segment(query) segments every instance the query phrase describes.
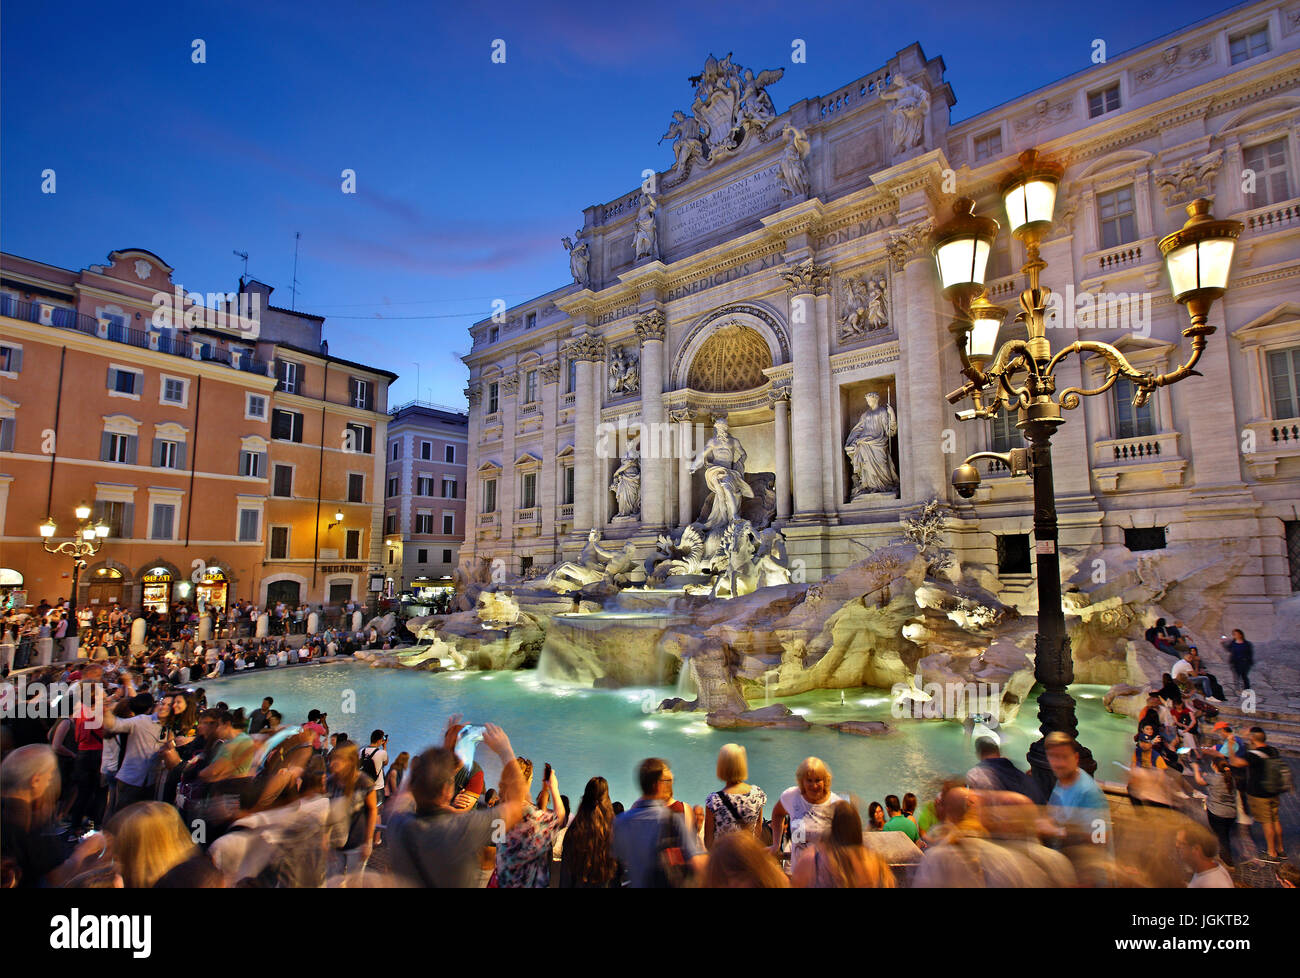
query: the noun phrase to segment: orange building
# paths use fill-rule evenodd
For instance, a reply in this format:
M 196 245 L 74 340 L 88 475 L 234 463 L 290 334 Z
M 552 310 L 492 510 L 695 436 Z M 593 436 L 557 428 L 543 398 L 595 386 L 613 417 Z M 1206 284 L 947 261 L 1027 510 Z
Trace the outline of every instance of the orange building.
M 327 603 L 366 598 L 372 571 L 379 576 L 383 459 L 373 448 L 385 444 L 387 388 L 395 374 L 331 357 L 321 339 L 322 318 L 270 306 L 270 286 L 241 280 L 238 293 L 189 294 L 172 281 L 172 268 L 150 251 L 113 251 L 107 265 L 72 272 L 8 254 L 0 256 L 0 589 L 24 591 L 31 603 L 70 596 L 73 560 L 45 553 L 37 528 L 49 516 L 59 524 L 58 541 L 74 530 L 74 508 L 84 500 L 110 528 L 109 536 L 79 578 L 78 604 L 162 607 L 172 601 L 201 599 L 222 606 L 237 599 Z

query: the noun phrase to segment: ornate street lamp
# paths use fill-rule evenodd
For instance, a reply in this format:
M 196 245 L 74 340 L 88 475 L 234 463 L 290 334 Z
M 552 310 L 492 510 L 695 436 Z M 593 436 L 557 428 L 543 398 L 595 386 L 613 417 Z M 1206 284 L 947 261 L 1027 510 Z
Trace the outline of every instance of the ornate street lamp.
M 1020 156 L 1020 167 L 1003 182 L 1002 194 L 1012 234 L 1024 241 L 1027 259 L 1020 271 L 1027 278 L 1016 321 L 1024 324 L 1028 338 L 1009 340 L 994 350 L 1004 311 L 983 300 L 987 257 L 998 230 L 997 222 L 974 215 L 974 201 L 963 197 L 954 204 L 955 218 L 934 232 L 932 248 L 944 293 L 955 306 L 956 316 L 950 328 L 967 383 L 946 396 L 954 404 L 970 398 L 975 407 L 959 412 L 959 420 L 990 419 L 1003 409 L 1015 409 L 1029 447 L 1003 456 L 977 452 L 953 473 L 953 487 L 965 498 L 973 497 L 981 477 L 971 461 L 996 456 L 1016 474 L 1031 474 L 1034 487 L 1034 527 L 1039 608 L 1034 677 L 1044 687 L 1038 701 L 1041 734 L 1061 731 L 1077 736 L 1074 701 L 1066 689 L 1073 681 L 1072 656 L 1064 625 L 1050 441 L 1065 411 L 1079 407 L 1082 397 L 1104 394 L 1123 376 L 1133 383 L 1135 408 L 1142 406 L 1156 389 L 1192 376 L 1214 327 L 1208 323 L 1210 308 L 1225 292 L 1235 243 L 1243 228 L 1241 222 L 1211 218 L 1208 201 L 1200 198 L 1186 207 L 1189 217 L 1184 227 L 1160 240 L 1175 300 L 1187 307 L 1192 324 L 1181 332 L 1192 342 L 1188 360 L 1172 372 L 1158 374 L 1137 369 L 1110 343 L 1078 339 L 1054 354 L 1045 332 L 1050 291 L 1039 283 L 1047 264 L 1039 256 L 1040 241 L 1050 228 L 1062 169 L 1031 149 Z M 1098 354 L 1109 367 L 1104 383 L 1094 389 L 1068 388 L 1056 394 L 1057 365 L 1071 355 Z M 1031 746 L 1028 757 L 1036 781 L 1049 790 L 1054 782 L 1041 739 Z M 1092 774 L 1097 765 L 1084 747 L 1080 763 Z
M 55 544 L 51 542 L 57 532 L 57 525 L 51 515 L 38 528 L 45 550 L 50 553 L 66 555 L 73 558 L 73 570 L 68 612 L 70 635 L 65 631 L 65 637 L 71 637 L 79 643 L 79 629 L 76 613 L 77 590 L 80 571 L 88 564 L 86 558 L 98 553 L 109 533 L 110 528 L 101 520 L 93 523 L 89 520 L 93 509 L 83 501 L 73 510 L 80 524 L 71 539 Z

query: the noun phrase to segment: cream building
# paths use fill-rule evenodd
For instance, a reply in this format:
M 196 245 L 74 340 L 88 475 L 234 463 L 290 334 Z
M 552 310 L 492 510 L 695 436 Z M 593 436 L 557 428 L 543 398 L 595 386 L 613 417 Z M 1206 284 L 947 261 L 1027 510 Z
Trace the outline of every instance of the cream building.
M 746 469 L 811 581 L 900 536 L 900 521 L 936 495 L 951 507 L 950 534 L 962 560 L 997 568 L 1005 596 L 1032 592 L 1031 485 L 991 470 L 973 500 L 959 499 L 949 486 L 950 471 L 971 452 L 1020 444 L 1013 419 L 960 423 L 943 395 L 961 384 L 928 239 L 961 194 L 1006 225 L 997 189 L 1021 152 L 1032 147 L 1066 166 L 1043 279 L 1067 304 L 1049 335 L 1055 349 L 1082 337 L 1113 342 L 1143 369 L 1171 369 L 1185 358 L 1186 311 L 1172 302 L 1156 239 L 1181 226 L 1194 196 L 1212 197 L 1215 215 L 1244 222 L 1230 290 L 1211 315 L 1218 328 L 1197 376 L 1165 389 L 1136 411 L 1126 383 L 1070 412 L 1053 445 L 1063 553 L 1107 546 L 1153 549 L 1181 541 L 1234 539 L 1251 558 L 1224 609 L 1225 627 L 1270 628 L 1273 603 L 1300 588 L 1300 148 L 1300 3 L 1257 3 L 1200 22 L 955 125 L 948 120 L 955 98 L 941 61 L 914 44 L 841 88 L 776 112 L 781 71 L 757 72 L 710 58 L 669 127 L 676 162 L 620 198 L 587 208 L 569 251 L 573 282 L 471 327 L 468 499 L 462 565 L 499 557 L 512 574 L 574 556 L 593 526 L 608 540 L 631 540 L 648 557 L 659 534 L 698 519 L 710 493 L 691 459 L 722 414 L 747 452 Z M 898 422 L 881 482 L 896 468 L 896 485 L 859 486 L 845 448 L 872 392 Z M 1013 307 L 1022 284 L 1023 247 L 1002 231 L 991 259 L 989 298 Z M 611 491 L 636 425 L 644 425 L 632 494 Z M 1071 359 L 1059 373 L 1063 385 L 1096 386 L 1102 363 Z

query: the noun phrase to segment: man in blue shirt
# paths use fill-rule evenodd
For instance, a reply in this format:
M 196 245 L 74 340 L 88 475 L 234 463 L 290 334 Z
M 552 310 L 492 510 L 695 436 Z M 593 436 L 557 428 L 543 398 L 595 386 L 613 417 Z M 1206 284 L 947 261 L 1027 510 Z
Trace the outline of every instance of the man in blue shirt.
M 664 872 L 665 864 L 679 864 L 682 869 L 691 868 L 697 875 L 701 873 L 708 858 L 703 853 L 696 835 L 688 826 L 683 815 L 667 808 L 666 803 L 673 795 L 673 776 L 666 761 L 658 758 L 648 758 L 637 769 L 642 797 L 614 821 L 611 847 L 613 856 L 625 869 L 627 886 L 643 888 L 672 885 Z
M 1109 845 L 1111 830 L 1109 807 L 1104 794 L 1091 776 L 1079 767 L 1079 747 L 1072 736 L 1057 730 L 1047 736 L 1044 743 L 1048 761 L 1057 780 L 1048 802 L 1049 815 L 1056 828 L 1055 834 L 1064 846 L 1088 843 Z

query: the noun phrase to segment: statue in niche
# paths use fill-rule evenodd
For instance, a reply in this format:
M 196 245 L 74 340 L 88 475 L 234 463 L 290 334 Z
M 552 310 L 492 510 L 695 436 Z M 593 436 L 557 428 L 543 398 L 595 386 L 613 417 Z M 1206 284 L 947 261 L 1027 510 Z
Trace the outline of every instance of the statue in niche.
M 608 364 L 608 392 L 612 395 L 633 394 L 639 392 L 639 358 L 636 354 L 625 352 L 623 346 L 617 346 L 611 353 Z
M 880 89 L 880 99 L 895 102 L 891 109 L 893 124 L 892 134 L 895 154 L 899 156 L 922 144 L 924 132 L 924 123 L 930 109 L 930 96 L 922 87 L 905 79 L 900 75 L 893 78 L 893 86 Z
M 869 275 L 843 281 L 841 302 L 840 331 L 840 340 L 848 340 L 863 335 L 869 331 L 886 328 L 888 324 L 888 314 L 886 294 L 886 282 L 882 279 L 874 279 Z
M 794 126 L 788 124 L 784 130 L 785 144 L 780 163 L 780 178 L 783 191 L 788 196 L 798 199 L 809 197 L 811 190 L 805 161 L 810 151 L 810 143 L 806 135 Z
M 567 236 L 562 238 L 562 242 L 569 254 L 571 274 L 576 284 L 584 287 L 589 284 L 589 261 L 590 255 L 588 243 L 581 236 L 581 231 L 575 232 L 576 242 Z
M 715 435 L 709 440 L 689 468 L 691 474 L 704 467 L 706 485 L 711 494 L 712 508 L 703 526 L 709 530 L 728 525 L 737 520 L 743 498 L 753 498 L 753 490 L 743 477 L 747 454 L 740 442 L 730 434 L 728 420 L 724 415 L 714 418 Z
M 612 561 L 620 555 L 620 551 L 607 549 L 600 545 L 600 529 L 593 527 L 588 533 L 587 541 L 576 561 L 566 561 L 559 564 L 548 572 L 542 580 L 542 585 L 561 591 L 576 590 L 605 579 L 606 569 Z
M 650 258 L 658 259 L 657 234 L 655 212 L 658 206 L 653 194 L 645 193 L 635 222 L 636 229 L 633 242 L 634 246 L 634 261 Z
M 614 493 L 618 509 L 613 521 L 631 520 L 639 518 L 640 510 L 641 483 L 639 439 L 633 438 L 629 443 L 620 463 L 613 476 L 609 489 Z
M 879 392 L 871 391 L 866 394 L 867 408 L 849 433 L 844 447 L 853 471 L 851 500 L 867 494 L 896 492 L 899 486 L 898 472 L 890 452 L 891 439 L 898 434 L 897 417 L 891 404 L 882 406 Z

